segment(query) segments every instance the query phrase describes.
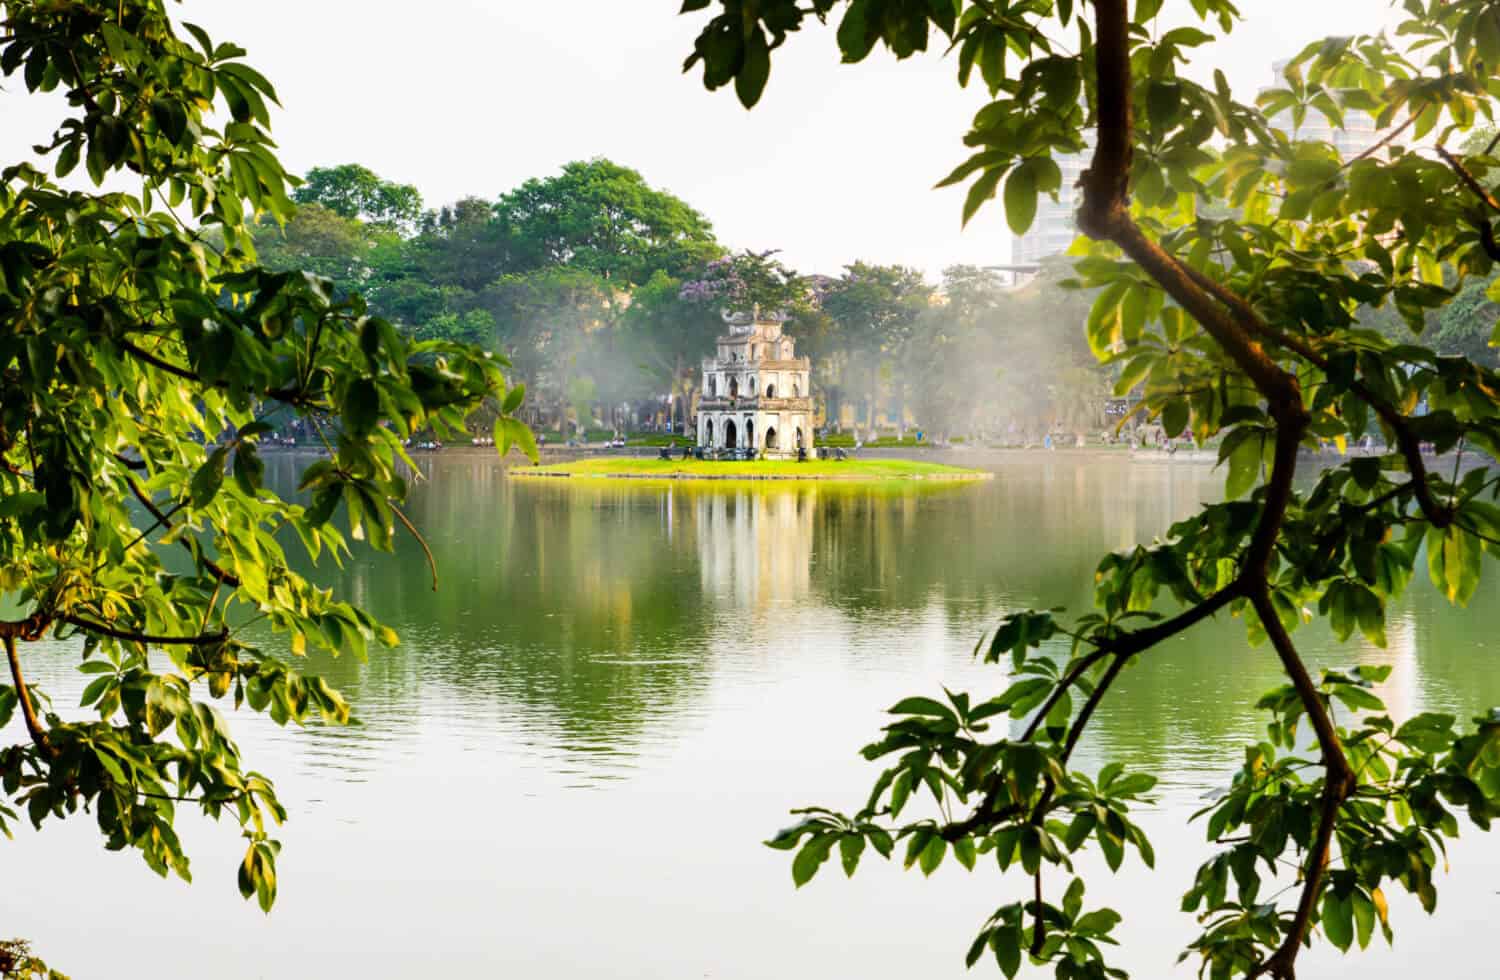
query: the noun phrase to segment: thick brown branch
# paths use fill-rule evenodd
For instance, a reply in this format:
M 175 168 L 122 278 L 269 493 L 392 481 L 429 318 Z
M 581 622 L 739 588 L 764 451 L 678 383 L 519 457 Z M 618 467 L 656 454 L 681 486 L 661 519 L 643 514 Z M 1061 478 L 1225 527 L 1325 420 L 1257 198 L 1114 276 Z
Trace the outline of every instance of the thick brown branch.
M 1155 625 L 1123 634 L 1113 639 L 1101 642 L 1101 649 L 1125 657 L 1133 656 L 1178 633 L 1183 631 L 1212 616 L 1225 606 L 1246 594 L 1240 580 L 1236 579 L 1224 588 L 1184 611 Z
M 1126 0 L 1095 0 L 1098 113 L 1098 141 L 1090 166 L 1081 179 L 1083 198 L 1077 217 L 1080 230 L 1091 238 L 1114 242 L 1211 335 L 1275 408 L 1301 402 L 1295 378 L 1283 370 L 1192 275 L 1190 269 L 1149 238 L 1138 227 L 1129 214 L 1129 180 L 1133 135 L 1133 111 L 1130 98 L 1132 84 L 1129 51 L 1129 20 Z
M 54 619 L 45 603 L 40 605 L 31 615 L 21 620 L 7 621 L 0 621 L 0 638 L 14 638 L 28 642 L 40 639 Z
M 36 746 L 44 751 L 50 751 L 51 747 L 45 730 L 38 718 L 27 686 L 23 674 L 18 654 L 15 635 L 6 632 L 3 639 L 13 683 L 17 694 L 18 702 L 27 731 Z
M 1322 753 L 1325 778 L 1318 829 L 1304 866 L 1302 889 L 1297 909 L 1280 947 L 1251 976 L 1268 976 L 1281 980 L 1293 980 L 1295 973 L 1294 963 L 1308 930 L 1326 870 L 1338 811 L 1353 790 L 1355 778 L 1324 702 L 1275 610 L 1268 591 L 1258 590 L 1252 594 L 1251 600 L 1312 725 Z
M 1099 642 L 1096 650 L 1078 660 L 1058 684 L 1049 697 L 1034 715 L 1021 736 L 1021 741 L 1029 741 L 1064 695 L 1072 689 L 1083 675 L 1105 657 L 1113 655 L 1115 659 L 1091 694 L 1068 736 L 1063 758 L 1067 759 L 1098 703 L 1126 661 L 1130 658 L 1210 617 L 1236 599 L 1246 595 L 1241 579 L 1237 579 L 1226 587 L 1179 614 L 1158 624 Z M 1021 812 L 1014 807 L 998 807 L 999 797 L 1003 787 L 998 785 L 984 797 L 969 818 L 945 826 L 941 831 L 943 838 L 952 841 Z
M 1046 701 L 1037 711 L 1021 736 L 1021 741 L 1030 741 L 1045 719 L 1082 676 L 1100 660 L 1110 652 L 1105 649 L 1099 649 L 1080 659 L 1056 686 Z
M 1128 181 L 1133 152 L 1133 117 L 1127 0 L 1095 0 L 1095 65 L 1097 76 L 1097 144 L 1091 164 L 1080 180 L 1084 193 L 1079 215 L 1080 230 L 1093 238 L 1112 238 L 1109 229 L 1121 223 L 1128 223 Z
M 1328 361 L 1306 343 L 1271 328 L 1242 297 L 1171 255 L 1141 232 L 1128 213 L 1128 188 L 1132 115 L 1129 97 L 1131 82 L 1128 42 L 1128 19 L 1125 0 L 1100 0 L 1095 4 L 1099 106 L 1099 143 L 1090 168 L 1083 178 L 1084 198 L 1079 213 L 1079 227 L 1088 236 L 1114 242 L 1143 269 L 1219 343 L 1268 401 L 1272 416 L 1282 425 L 1306 418 L 1297 383 L 1261 346 L 1259 339 L 1281 345 L 1326 370 Z M 1412 433 L 1407 419 L 1357 379 L 1350 388 L 1391 428 L 1415 481 L 1418 503 L 1433 524 L 1445 527 L 1452 514 L 1429 492 L 1419 441 Z
M 1500 243 L 1497 243 L 1492 223 L 1486 219 L 1477 219 L 1476 223 L 1480 244 L 1487 256 L 1493 260 L 1500 261 Z
M 1079 229 L 1091 237 L 1114 242 L 1195 319 L 1258 388 L 1278 429 L 1274 464 L 1265 490 L 1261 514 L 1237 581 L 1247 592 L 1317 733 L 1326 773 L 1324 815 L 1313 851 L 1309 853 L 1303 895 L 1293 924 L 1283 944 L 1261 970 L 1281 980 L 1293 978 L 1293 964 L 1310 920 L 1326 864 L 1334 819 L 1354 780 L 1328 712 L 1276 613 L 1267 584 L 1269 562 L 1290 502 L 1299 445 L 1310 421 L 1296 377 L 1282 368 L 1260 345 L 1267 335 L 1253 328 L 1261 321 L 1248 304 L 1175 258 L 1143 233 L 1129 215 L 1128 180 L 1132 138 L 1131 78 L 1127 0 L 1094 0 L 1099 139 L 1095 156 L 1082 181 L 1083 201 L 1079 213 Z M 1102 680 L 1091 701 L 1095 703 L 1105 685 Z M 1418 494 L 1425 490 L 1425 474 L 1419 483 Z
M 1115 657 L 1083 706 L 1068 733 L 1060 758 L 1062 765 L 1066 764 L 1098 706 L 1106 693 L 1128 661 L 1128 656 L 1119 655 Z M 1038 811 L 1045 810 L 1044 805 L 1039 805 Z M 1052 791 L 1049 786 L 1049 796 Z M 1043 804 L 1048 801 L 1044 799 Z
M 1500 204 L 1489 190 L 1483 186 L 1467 167 L 1440 144 L 1436 150 L 1464 184 L 1490 211 L 1500 212 Z M 1497 244 L 1492 223 L 1489 219 L 1481 215 L 1475 215 L 1472 221 L 1478 233 L 1481 246 L 1490 259 L 1500 260 L 1500 244 Z M 1493 150 L 1495 144 L 1493 140 L 1486 151 L 1486 155 Z
M 1411 429 L 1410 420 L 1388 401 L 1380 397 L 1356 377 L 1349 385 L 1350 390 L 1370 407 L 1395 435 L 1397 446 L 1413 478 L 1413 488 L 1419 506 L 1430 522 L 1439 527 L 1446 527 L 1452 520 L 1452 509 L 1439 501 L 1429 488 L 1426 464 L 1421 452 L 1421 441 Z M 1329 369 L 1329 359 L 1304 339 L 1277 330 L 1265 321 L 1245 299 L 1204 273 L 1184 264 L 1184 269 L 1192 279 L 1230 308 L 1243 326 L 1265 340 L 1297 355 L 1324 372 Z
M 1442 145 L 1438 145 L 1434 148 L 1438 154 L 1449 166 L 1462 183 L 1484 204 L 1492 211 L 1500 213 L 1500 203 L 1463 164 L 1463 163 Z

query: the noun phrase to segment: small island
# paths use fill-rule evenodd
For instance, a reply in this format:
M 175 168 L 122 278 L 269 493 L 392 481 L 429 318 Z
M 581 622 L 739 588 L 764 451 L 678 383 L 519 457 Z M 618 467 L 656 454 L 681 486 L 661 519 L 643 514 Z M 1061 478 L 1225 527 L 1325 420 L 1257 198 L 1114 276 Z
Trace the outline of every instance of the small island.
M 729 332 L 717 340 L 717 356 L 703 360 L 703 396 L 696 413 L 697 448 L 677 459 L 666 449 L 656 458 L 610 456 L 509 470 L 515 476 L 672 480 L 843 480 L 876 482 L 898 480 L 977 480 L 989 477 L 988 472 L 921 461 L 847 458 L 841 449 L 833 459 L 814 446 L 810 359 L 795 356 L 793 339 L 783 333 L 784 315 L 765 315 L 757 305 L 749 313 L 722 314 Z
M 554 477 L 575 477 L 601 479 L 694 480 L 842 480 L 871 482 L 901 480 L 973 481 L 990 478 L 990 472 L 921 461 L 898 459 L 867 459 L 787 461 L 762 459 L 740 460 L 718 460 L 606 457 L 578 460 L 534 467 L 513 467 L 507 472 L 512 476 L 529 478 Z

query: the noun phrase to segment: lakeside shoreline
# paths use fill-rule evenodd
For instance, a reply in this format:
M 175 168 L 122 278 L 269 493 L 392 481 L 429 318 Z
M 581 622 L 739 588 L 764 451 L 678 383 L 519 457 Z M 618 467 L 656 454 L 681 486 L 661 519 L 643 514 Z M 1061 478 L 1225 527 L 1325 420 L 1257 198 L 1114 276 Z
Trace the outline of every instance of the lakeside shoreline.
M 913 451 L 912 447 L 865 447 L 850 456 L 848 463 L 863 460 L 898 460 L 931 465 L 964 468 L 984 460 L 1039 460 L 1049 458 L 1091 459 L 1125 459 L 1133 463 L 1154 464 L 1182 463 L 1218 465 L 1217 449 L 1180 449 L 1174 452 L 1151 448 L 1132 449 L 1125 446 L 1091 445 L 1048 449 L 1040 447 L 957 446 Z M 544 445 L 541 449 L 542 462 L 537 466 L 547 468 L 576 461 L 599 460 L 656 460 L 656 447 L 611 448 L 604 446 L 565 447 Z M 413 458 L 496 456 L 496 447 L 454 443 L 435 450 L 408 449 Z M 291 446 L 268 444 L 259 447 L 263 455 L 327 455 L 321 447 L 306 445 Z M 1303 458 L 1333 462 L 1346 458 L 1383 455 L 1378 451 L 1353 450 L 1347 454 L 1318 454 L 1303 448 Z M 515 454 L 501 460 L 509 468 L 517 470 L 536 468 Z M 1436 461 L 1450 457 L 1450 454 L 1423 454 Z M 940 457 L 954 462 L 940 462 L 932 457 Z
M 713 481 L 886 482 L 969 482 L 994 478 L 989 471 L 899 458 L 871 458 L 842 460 L 773 461 L 768 460 L 714 461 L 649 458 L 645 457 L 597 457 L 509 469 L 507 476 L 518 479 L 596 479 Z

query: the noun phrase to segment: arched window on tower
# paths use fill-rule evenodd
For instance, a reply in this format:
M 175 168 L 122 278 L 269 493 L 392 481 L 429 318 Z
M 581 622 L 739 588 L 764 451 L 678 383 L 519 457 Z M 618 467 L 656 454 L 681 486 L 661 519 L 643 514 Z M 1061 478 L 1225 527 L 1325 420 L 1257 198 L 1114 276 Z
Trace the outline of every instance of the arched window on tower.
M 739 386 L 738 385 L 738 379 L 731 377 L 729 382 L 728 395 L 731 399 L 738 397 Z
M 766 385 L 765 396 L 767 399 L 771 399 L 775 398 L 775 387 L 774 383 Z

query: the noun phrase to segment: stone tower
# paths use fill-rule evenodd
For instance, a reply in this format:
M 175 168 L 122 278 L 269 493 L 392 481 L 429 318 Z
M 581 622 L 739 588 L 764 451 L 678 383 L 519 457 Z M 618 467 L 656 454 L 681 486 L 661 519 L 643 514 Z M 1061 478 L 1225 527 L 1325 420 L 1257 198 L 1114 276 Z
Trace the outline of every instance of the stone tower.
M 806 448 L 811 456 L 813 411 L 810 389 L 810 359 L 795 356 L 793 339 L 783 334 L 784 317 L 762 315 L 757 305 L 750 313 L 723 314 L 727 333 L 717 339 L 717 356 L 703 360 L 703 393 L 698 412 L 698 445 L 705 448 L 749 448 L 770 458 L 796 458 L 799 447 Z

